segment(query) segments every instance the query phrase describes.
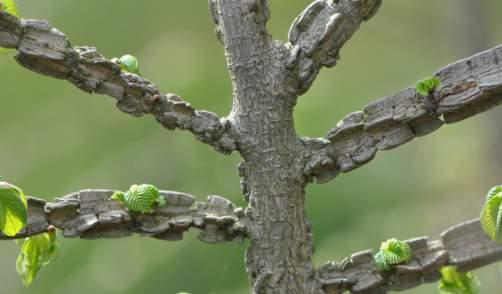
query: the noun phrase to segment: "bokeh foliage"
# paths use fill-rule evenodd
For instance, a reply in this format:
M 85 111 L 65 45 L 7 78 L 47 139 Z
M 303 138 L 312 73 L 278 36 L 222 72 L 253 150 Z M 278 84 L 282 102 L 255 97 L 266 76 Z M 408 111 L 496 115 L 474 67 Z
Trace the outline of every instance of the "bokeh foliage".
M 152 117 L 134 118 L 117 111 L 111 98 L 83 93 L 67 83 L 36 75 L 21 68 L 9 56 L 0 58 L 0 135 L 0 175 L 23 188 L 26 193 L 50 199 L 78 189 L 94 187 L 124 190 L 134 183 L 148 182 L 162 188 L 192 193 L 201 199 L 210 194 L 220 194 L 243 206 L 236 169 L 239 158 L 236 154 L 227 157 L 217 154 L 207 146 L 195 142 L 188 132 L 162 130 Z M 314 228 L 316 248 L 315 263 L 320 264 L 330 259 L 340 259 L 353 252 L 369 248 L 378 249 L 380 242 L 392 237 L 403 239 L 423 235 L 437 236 L 440 231 L 453 224 L 477 217 L 488 188 L 502 182 L 500 109 L 446 128 L 392 151 L 379 153 L 373 162 L 328 184 L 310 186 L 308 190 L 308 213 Z M 342 52 L 342 59 L 336 68 L 323 71 L 309 93 L 300 98 L 295 116 L 298 132 L 305 136 L 322 136 L 345 115 L 361 108 L 369 102 L 414 84 L 441 66 L 502 42 L 501 1 L 478 0 L 480 12 L 473 9 L 472 0 L 426 0 L 416 1 L 386 0 L 379 14 L 363 26 Z M 139 57 L 143 76 L 157 83 L 163 91 L 177 93 L 197 107 L 224 115 L 231 107 L 231 89 L 222 48 L 216 39 L 205 1 L 98 1 L 18 0 L 24 17 L 46 19 L 67 34 L 74 45 L 93 45 L 109 58 L 129 54 Z M 24 288 L 15 271 L 16 245 L 12 242 L 0 242 L 0 292 L 22 294 L 97 293 L 175 293 L 183 291 L 194 293 L 247 293 L 247 280 L 243 264 L 244 246 L 236 244 L 213 246 L 198 242 L 193 231 L 181 242 L 165 242 L 137 237 L 127 239 L 90 241 L 62 240 L 61 258 L 42 271 L 31 288 Z M 291 21 L 311 1 L 307 0 L 271 0 L 272 18 L 269 27 L 275 37 L 284 40 Z M 485 293 L 496 293 L 500 288 L 501 264 L 478 271 Z M 406 293 L 433 293 L 436 285 L 427 285 Z

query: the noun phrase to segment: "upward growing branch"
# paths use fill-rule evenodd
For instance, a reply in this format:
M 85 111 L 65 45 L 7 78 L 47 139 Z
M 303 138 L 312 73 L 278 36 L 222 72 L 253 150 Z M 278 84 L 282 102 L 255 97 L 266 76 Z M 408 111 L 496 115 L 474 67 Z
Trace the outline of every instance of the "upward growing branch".
M 339 52 L 343 46 L 351 37 L 363 21 L 370 19 L 378 10 L 381 4 L 381 0 L 340 0 L 336 1 L 328 0 L 316 0 L 299 16 L 294 21 L 290 29 L 288 39 L 290 43 L 290 57 L 287 65 L 290 70 L 294 71 L 297 89 L 297 94 L 303 94 L 308 90 L 322 67 L 323 66 L 330 67 L 335 66 L 339 56 Z

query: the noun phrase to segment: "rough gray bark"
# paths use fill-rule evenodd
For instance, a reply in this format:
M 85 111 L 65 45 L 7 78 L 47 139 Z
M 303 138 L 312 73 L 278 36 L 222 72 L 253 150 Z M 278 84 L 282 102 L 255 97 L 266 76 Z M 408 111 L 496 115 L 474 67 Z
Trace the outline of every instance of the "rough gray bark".
M 26 237 L 46 232 L 49 226 L 52 225 L 62 230 L 63 236 L 70 238 L 79 237 L 85 239 L 108 238 L 117 238 L 130 236 L 134 233 L 163 240 L 182 240 L 183 232 L 193 227 L 202 230 L 199 236 L 200 240 L 210 243 L 219 243 L 227 241 L 242 241 L 246 235 L 244 223 L 244 212 L 242 208 L 236 208 L 233 203 L 219 196 L 208 196 L 207 202 L 198 202 L 194 196 L 184 193 L 172 191 L 161 191 L 161 195 L 166 199 L 167 206 L 155 208 L 153 213 L 149 214 L 136 213 L 128 210 L 119 202 L 109 199 L 115 191 L 111 190 L 82 190 L 57 199 L 53 202 L 47 203 L 43 200 L 32 197 L 28 197 L 28 211 L 29 217 L 27 226 L 14 239 Z M 13 239 L 4 235 L 0 233 L 0 239 Z
M 502 47 L 498 47 L 447 67 L 437 73 L 444 86 L 429 97 L 420 96 L 410 89 L 371 104 L 364 111 L 350 114 L 324 139 L 301 138 L 296 134 L 292 115 L 298 96 L 308 90 L 321 68 L 335 65 L 342 47 L 363 22 L 375 14 L 381 4 L 381 0 L 316 0 L 294 21 L 286 44 L 273 40 L 265 28 L 270 15 L 267 0 L 210 0 L 209 4 L 219 40 L 223 43 L 233 88 L 233 107 L 228 117 L 219 119 L 214 113 L 195 110 L 180 98 L 172 94 L 163 95 L 153 84 L 133 74 L 121 72 L 119 67 L 89 47 L 72 48 L 65 36 L 44 21 L 18 19 L 0 12 L 0 47 L 18 49 L 17 62 L 32 71 L 69 81 L 84 91 L 116 97 L 118 108 L 132 115 L 153 114 L 162 125 L 168 128 L 188 129 L 200 140 L 225 153 L 237 150 L 243 159 L 239 166 L 242 192 L 249 205 L 245 210 L 233 209 L 233 205 L 217 197 L 210 198 L 206 204 L 191 206 L 194 199 L 188 195 L 164 191 L 164 197 L 177 197 L 166 209 L 158 209 L 153 215 L 131 214 L 116 203 L 109 201 L 110 191 L 84 190 L 49 204 L 30 199 L 30 226 L 16 238 L 44 231 L 50 223 L 62 229 L 65 236 L 90 238 L 124 236 L 135 233 L 167 239 L 178 238 L 183 230 L 195 227 L 203 230 L 201 239 L 211 242 L 248 238 L 252 241 L 246 255 L 246 267 L 254 293 L 335 293 L 342 289 L 367 293 L 383 293 L 389 289 L 403 289 L 418 285 L 418 281 L 427 271 L 427 277 L 437 277 L 439 264 L 458 264 L 458 259 L 476 251 L 480 256 L 465 261 L 467 270 L 499 259 L 500 246 L 486 243 L 485 236 L 470 223 L 458 227 L 467 229 L 466 234 L 448 233 L 442 242 L 431 242 L 421 239 L 410 242 L 416 249 L 414 263 L 403 265 L 387 276 L 376 273 L 369 254 L 356 254 L 341 267 L 329 265 L 316 270 L 312 263 L 313 245 L 311 228 L 304 212 L 305 186 L 315 178 L 320 182 L 326 182 L 341 172 L 347 172 L 372 159 L 377 149 L 387 150 L 435 130 L 445 123 L 455 122 L 486 110 L 500 103 L 502 91 Z M 425 260 L 431 260 L 431 267 L 425 267 Z M 485 239 L 470 238 L 477 235 Z
M 305 159 L 303 143 L 295 134 L 292 115 L 296 96 L 285 87 L 286 75 L 284 68 L 284 62 L 288 56 L 288 51 L 279 43 L 272 40 L 265 27 L 269 14 L 267 1 L 245 0 L 241 1 L 225 0 L 212 1 L 213 14 L 225 48 L 228 65 L 234 88 L 234 97 L 232 110 L 229 119 L 236 134 L 239 150 L 243 158 L 239 169 L 243 178 L 244 193 L 249 201 L 249 206 L 246 210 L 246 216 L 250 219 L 248 229 L 251 245 L 246 254 L 247 271 L 256 293 L 313 293 L 318 286 L 313 265 L 310 258 L 312 254 L 312 241 L 304 210 L 304 190 L 306 182 L 301 172 Z
M 378 150 L 390 150 L 416 138 L 432 133 L 445 124 L 455 123 L 490 109 L 502 103 L 502 45 L 446 66 L 434 74 L 442 81 L 442 87 L 436 90 L 434 94 L 428 97 L 421 96 L 414 88 L 409 88 L 398 93 L 378 100 L 365 107 L 363 111 L 355 112 L 348 115 L 338 123 L 337 127 L 331 130 L 327 136 L 328 144 L 317 152 L 320 164 L 312 166 L 311 174 L 316 177 L 318 182 L 327 182 L 341 172 L 348 172 L 372 160 Z
M 0 11 L 0 47 L 18 49 L 16 59 L 23 67 L 38 73 L 60 79 L 67 80 L 85 92 L 108 95 L 117 99 L 117 107 L 122 111 L 134 116 L 141 116 L 148 113 L 154 115 L 158 122 L 168 129 L 186 129 L 194 133 L 197 139 L 213 146 L 220 152 L 228 153 L 235 149 L 235 143 L 228 133 L 228 122 L 224 119 L 219 119 L 215 113 L 195 109 L 180 97 L 174 94 L 161 94 L 157 86 L 137 75 L 121 71 L 119 65 L 105 58 L 92 47 L 78 47 L 72 48 L 65 35 L 45 21 L 37 20 L 21 20 Z
M 287 46 L 291 48 L 291 55 L 288 61 L 288 68 L 294 73 L 295 87 L 298 94 L 302 94 L 307 91 L 315 79 L 322 66 L 331 67 L 335 66 L 338 59 L 340 58 L 339 53 L 345 43 L 359 27 L 362 22 L 370 19 L 378 10 L 381 4 L 382 0 L 360 0 L 356 1 L 346 0 L 331 1 L 329 0 L 316 0 L 304 10 L 295 20 L 290 29 L 288 38 L 289 42 Z
M 224 45 L 229 69 L 234 89 L 233 107 L 229 119 L 237 136 L 239 150 L 244 160 L 240 166 L 244 194 L 250 202 L 245 214 L 250 218 L 248 229 L 252 243 L 246 254 L 247 269 L 255 293 L 316 293 L 320 291 L 319 281 L 311 260 L 313 252 L 312 235 L 304 212 L 305 189 L 308 179 L 303 172 L 310 159 L 310 147 L 320 143 L 314 140 L 303 140 L 296 135 L 292 117 L 297 95 L 305 91 L 314 79 L 321 65 L 335 65 L 329 56 L 336 56 L 339 48 L 357 27 L 362 20 L 368 18 L 379 5 L 379 1 L 340 1 L 336 4 L 326 1 L 317 1 L 309 7 L 304 15 L 312 15 L 322 10 L 324 15 L 338 15 L 337 23 L 325 26 L 332 18 L 320 18 L 317 23 L 308 17 L 301 17 L 293 25 L 290 35 L 293 43 L 283 44 L 273 40 L 266 30 L 266 23 L 269 17 L 268 0 L 211 0 L 210 5 L 220 39 Z M 330 40 L 341 39 L 332 46 Z M 341 24 L 342 30 L 333 29 Z M 322 27 L 328 27 L 323 32 Z
M 450 228 L 442 233 L 440 240 L 429 241 L 427 237 L 416 238 L 406 241 L 413 250 L 413 260 L 403 265 L 398 265 L 387 273 L 379 272 L 373 260 L 373 250 L 368 250 L 356 253 L 339 263 L 331 262 L 319 268 L 321 279 L 326 293 L 332 294 L 341 293 L 348 291 L 360 294 L 364 293 L 371 294 L 386 293 L 390 290 L 395 291 L 400 291 L 419 286 L 424 283 L 430 283 L 439 280 L 441 276 L 439 271 L 443 266 L 450 265 L 457 266 L 460 271 L 468 271 L 502 260 L 502 246 L 488 238 L 482 229 L 479 220 L 475 219 Z

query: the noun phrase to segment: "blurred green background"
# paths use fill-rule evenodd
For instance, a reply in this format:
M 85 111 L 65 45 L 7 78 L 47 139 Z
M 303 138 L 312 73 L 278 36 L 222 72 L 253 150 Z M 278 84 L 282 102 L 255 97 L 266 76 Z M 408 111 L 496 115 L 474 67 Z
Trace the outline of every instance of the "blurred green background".
M 196 142 L 188 132 L 169 132 L 160 127 L 152 117 L 134 118 L 117 111 L 111 98 L 83 93 L 68 83 L 34 74 L 18 66 L 9 55 L 0 59 L 0 175 L 23 188 L 26 193 L 49 199 L 84 188 L 127 189 L 131 183 L 149 182 L 163 188 L 195 194 L 201 201 L 209 194 L 224 195 L 243 207 L 236 168 L 240 157 L 219 155 L 208 146 Z M 443 229 L 462 221 L 477 217 L 486 192 L 493 185 L 502 183 L 502 162 L 500 129 L 502 109 L 495 110 L 440 130 L 390 152 L 380 152 L 374 161 L 360 169 L 324 185 L 311 185 L 308 190 L 308 213 L 314 228 L 316 249 L 315 264 L 319 265 L 329 260 L 339 260 L 353 252 L 369 248 L 378 248 L 381 241 L 391 237 L 405 238 L 426 235 L 436 238 Z M 348 113 L 361 109 L 369 102 L 407 87 L 444 65 L 483 49 L 488 49 L 502 42 L 502 2 L 491 0 L 426 0 L 416 1 L 386 0 L 377 16 L 365 24 L 342 51 L 342 58 L 337 68 L 323 70 L 309 93 L 300 98 L 295 117 L 299 134 L 312 137 L 323 135 Z M 197 107 L 225 115 L 231 107 L 231 89 L 221 45 L 217 42 L 205 1 L 98 1 L 18 0 L 24 17 L 46 19 L 66 34 L 74 45 L 93 45 L 109 58 L 129 53 L 139 58 L 143 75 L 158 84 L 164 92 L 176 92 Z M 194 293 L 247 293 L 248 285 L 243 263 L 245 244 L 209 245 L 195 240 L 196 232 L 189 232 L 181 242 L 167 242 L 137 237 L 118 240 L 85 241 L 76 239 L 62 240 L 63 249 L 60 258 L 50 266 L 44 268 L 31 288 L 24 288 L 15 271 L 16 245 L 12 242 L 0 242 L 0 293 L 60 294 L 65 293 L 175 293 L 183 291 Z M 311 0 L 271 0 L 272 17 L 269 26 L 274 37 L 284 40 L 291 22 Z M 493 265 L 477 272 L 483 284 L 483 293 L 499 293 L 502 265 Z M 405 293 L 434 293 L 436 285 L 426 285 Z

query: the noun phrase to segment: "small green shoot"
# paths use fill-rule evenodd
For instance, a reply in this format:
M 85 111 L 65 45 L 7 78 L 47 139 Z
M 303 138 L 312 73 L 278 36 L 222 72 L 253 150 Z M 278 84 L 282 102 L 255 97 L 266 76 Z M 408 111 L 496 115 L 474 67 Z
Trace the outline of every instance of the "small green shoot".
M 120 58 L 114 58 L 110 61 L 117 63 L 123 71 L 129 72 L 135 74 L 139 76 L 141 76 L 140 72 L 139 71 L 139 64 L 137 58 L 131 55 L 125 55 Z
M 463 273 L 457 271 L 457 267 L 453 266 L 446 266 L 441 269 L 442 278 L 439 283 L 438 290 L 440 294 L 478 294 L 480 290 L 480 282 L 478 278 L 471 272 Z
M 433 76 L 434 77 L 429 77 L 424 79 L 417 82 L 416 87 L 416 91 L 423 96 L 428 96 L 433 93 L 435 89 L 441 87 L 441 82 L 438 78 Z
M 17 3 L 13 0 L 0 0 L 0 11 L 3 11 L 8 13 L 14 16 L 19 18 L 20 16 L 19 8 L 18 7 Z
M 502 185 L 494 187 L 488 192 L 485 203 L 482 209 L 480 217 L 480 221 L 483 229 L 490 238 L 495 241 L 502 241 L 502 204 Z
M 395 239 L 389 239 L 381 244 L 380 250 L 374 257 L 374 261 L 378 268 L 382 271 L 387 271 L 391 270 L 392 266 L 410 261 L 412 258 L 412 251 L 409 245 L 402 241 Z
M 154 205 L 156 204 L 160 207 L 164 206 L 166 202 L 164 198 L 160 193 L 159 189 L 152 185 L 146 184 L 140 185 L 132 185 L 128 191 L 124 193 L 119 191 L 115 192 L 110 199 L 119 201 L 125 205 L 129 210 L 137 212 L 146 213 L 152 213 Z
M 56 239 L 56 231 L 54 227 L 50 226 L 48 232 L 30 237 L 18 241 L 18 245 L 20 246 L 20 252 L 17 259 L 16 268 L 18 273 L 22 279 L 25 286 L 30 286 L 36 277 L 40 269 L 44 266 L 52 262 L 59 255 L 59 245 Z
M 0 231 L 7 236 L 14 236 L 20 232 L 27 224 L 27 200 L 22 190 L 15 186 L 6 182 L 0 182 Z

